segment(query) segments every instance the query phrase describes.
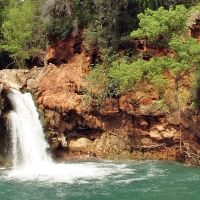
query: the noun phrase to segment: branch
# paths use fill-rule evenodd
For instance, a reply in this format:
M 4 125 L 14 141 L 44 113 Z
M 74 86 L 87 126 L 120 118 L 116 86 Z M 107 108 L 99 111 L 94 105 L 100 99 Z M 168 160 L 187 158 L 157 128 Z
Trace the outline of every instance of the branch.
M 6 69 L 11 65 L 15 63 L 15 61 L 12 62 L 6 66 Z

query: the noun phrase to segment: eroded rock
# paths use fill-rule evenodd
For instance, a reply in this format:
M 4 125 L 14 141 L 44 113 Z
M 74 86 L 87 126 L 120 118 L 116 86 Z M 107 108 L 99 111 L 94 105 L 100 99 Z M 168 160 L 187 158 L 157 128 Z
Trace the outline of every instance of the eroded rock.
M 83 152 L 87 154 L 91 151 L 92 143 L 89 139 L 85 138 L 80 138 L 76 140 L 71 140 L 69 144 L 70 151 L 72 152 L 76 151 L 77 152 Z
M 44 129 L 55 157 L 59 159 L 73 158 L 73 156 L 84 158 L 90 158 L 90 156 L 97 158 L 118 159 L 154 159 L 173 160 L 180 159 L 183 154 L 180 150 L 181 139 L 192 140 L 196 145 L 200 141 L 194 136 L 198 136 L 199 129 L 200 115 L 198 110 L 190 109 L 182 110 L 181 117 L 179 117 L 179 113 L 170 111 L 165 109 L 162 102 L 159 98 L 158 94 L 154 92 L 152 86 L 148 86 L 149 95 L 142 92 L 130 92 L 117 99 L 108 98 L 99 109 L 85 109 L 83 99 L 83 95 L 81 90 L 84 85 L 83 76 L 89 72 L 89 66 L 91 62 L 91 56 L 85 52 L 82 46 L 77 47 L 78 38 L 74 41 L 55 41 L 47 48 L 47 62 L 50 63 L 41 69 L 35 68 L 28 70 L 6 70 L 1 72 L 0 76 L 1 80 L 0 82 L 1 92 L 6 86 L 9 90 L 10 87 L 29 89 L 33 92 L 36 102 L 39 106 L 40 114 L 44 116 Z M 195 152 L 195 154 L 200 154 L 198 148 L 189 148 L 185 143 L 185 150 Z M 180 134 L 180 126 L 184 132 Z M 78 52 L 76 48 L 80 48 Z M 193 138 L 188 136 L 193 135 Z

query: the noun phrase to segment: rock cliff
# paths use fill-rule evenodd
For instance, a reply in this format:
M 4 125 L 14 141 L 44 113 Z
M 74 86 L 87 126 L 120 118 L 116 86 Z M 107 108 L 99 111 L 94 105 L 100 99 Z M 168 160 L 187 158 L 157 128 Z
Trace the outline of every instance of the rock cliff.
M 199 110 L 189 107 L 182 108 L 181 117 L 177 111 L 167 110 L 163 105 L 157 94 L 146 95 L 141 93 L 128 93 L 117 99 L 107 99 L 100 109 L 85 109 L 84 98 L 81 89 L 84 84 L 83 77 L 89 73 L 89 67 L 92 59 L 92 55 L 88 54 L 82 46 L 79 38 L 69 38 L 68 40 L 60 42 L 55 40 L 47 47 L 46 61 L 46 65 L 42 68 L 35 67 L 30 70 L 2 70 L 0 76 L 2 103 L 1 110 L 5 110 L 9 109 L 5 93 L 12 87 L 32 92 L 39 109 L 47 138 L 50 144 L 55 159 L 98 159 L 102 158 L 109 159 L 155 159 L 179 161 L 198 165 L 200 162 L 200 125 L 199 127 L 200 114 Z

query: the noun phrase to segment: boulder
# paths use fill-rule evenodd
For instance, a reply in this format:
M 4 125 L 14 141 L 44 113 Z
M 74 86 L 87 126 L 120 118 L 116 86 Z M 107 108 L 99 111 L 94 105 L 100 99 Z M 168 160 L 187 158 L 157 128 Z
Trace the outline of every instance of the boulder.
M 80 138 L 76 140 L 71 140 L 68 145 L 69 148 L 71 152 L 80 151 L 85 153 L 89 153 L 92 146 L 92 142 L 89 139 L 85 138 Z

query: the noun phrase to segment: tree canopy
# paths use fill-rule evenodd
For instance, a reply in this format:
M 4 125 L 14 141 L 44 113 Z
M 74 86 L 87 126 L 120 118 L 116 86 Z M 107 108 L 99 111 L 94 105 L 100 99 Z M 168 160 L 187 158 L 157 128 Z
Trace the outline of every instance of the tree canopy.
M 160 46 L 164 46 L 168 44 L 171 41 L 173 34 L 183 34 L 186 32 L 187 35 L 188 30 L 186 27 L 187 13 L 187 9 L 182 5 L 178 5 L 180 6 L 176 6 L 176 8 L 170 7 L 169 10 L 164 9 L 164 7 L 160 7 L 156 11 L 149 9 L 146 10 L 145 13 L 141 13 L 138 15 L 139 21 L 140 19 L 139 25 L 141 27 L 131 33 L 131 36 L 135 38 L 140 38 L 138 39 L 146 38 L 149 42 L 153 42 Z
M 20 2 L 10 1 L 10 5 L 5 8 L 4 15 L 4 20 L 2 25 L 2 29 L 3 39 L 1 42 L 1 49 L 9 53 L 9 54 L 15 61 L 19 66 L 23 65 L 23 60 L 28 59 L 36 54 L 43 44 L 44 38 L 42 32 L 43 27 L 41 25 L 39 16 L 37 14 L 37 9 L 35 3 L 35 1 L 31 0 L 25 0 L 27 1 Z
M 183 92 L 182 87 L 188 84 L 188 77 L 193 76 L 199 76 L 200 62 L 199 54 L 200 52 L 200 45 L 198 39 L 191 37 L 187 26 L 188 18 L 191 14 L 191 11 L 187 9 L 182 5 L 177 5 L 179 6 L 169 8 L 168 10 L 161 6 L 158 10 L 147 9 L 145 12 L 138 15 L 140 28 L 131 32 L 131 37 L 135 38 L 146 39 L 148 44 L 153 44 L 158 48 L 163 45 L 167 50 L 168 54 L 160 57 L 154 56 L 148 61 L 136 57 L 133 59 L 124 55 L 117 56 L 107 64 L 106 76 L 104 76 L 104 83 L 107 83 L 107 96 L 113 96 L 123 94 L 129 91 L 145 91 L 145 85 L 153 85 L 154 90 L 161 94 L 167 91 L 173 91 L 173 99 L 170 97 L 170 101 L 174 101 L 177 106 L 180 106 L 180 98 Z M 100 73 L 99 70 L 93 70 L 89 76 L 92 77 L 96 72 Z M 169 94 L 165 93 L 165 99 Z M 95 79 L 94 82 L 90 82 L 91 84 L 95 84 Z M 104 74 L 105 72 L 105 62 L 104 64 Z M 112 94 L 108 92 L 112 90 Z
M 190 36 L 188 26 L 188 19 L 192 14 L 196 16 L 200 9 L 196 4 L 200 1 L 182 0 L 143 0 L 128 0 L 116 1 L 98 0 L 94 1 L 90 0 L 23 0 L 25 1 L 13 0 L 8 1 L 0 0 L 0 6 L 1 34 L 0 57 L 8 55 L 21 67 L 25 60 L 35 56 L 45 45 L 52 37 L 63 41 L 70 33 L 74 36 L 81 30 L 83 34 L 83 44 L 86 50 L 94 53 L 99 60 L 93 63 L 94 65 L 88 77 L 91 90 L 89 92 L 94 98 L 103 100 L 107 97 L 116 97 L 129 91 L 142 90 L 141 85 L 150 84 L 154 85 L 158 91 L 164 91 L 169 86 L 174 92 L 174 100 L 179 103 L 179 97 L 178 93 L 185 78 L 192 74 L 197 74 L 199 70 L 199 56 L 200 50 L 198 40 Z M 167 49 L 168 54 L 162 57 L 152 57 L 149 61 L 143 60 L 134 47 L 134 39 L 145 39 L 148 45 L 152 45 L 158 48 L 163 47 Z M 193 5 L 193 9 L 189 8 Z
M 26 0 L 22 1 L 18 0 L 0 0 L 0 21 L 2 38 L 1 39 L 1 52 L 9 55 L 17 60 L 22 60 L 27 59 L 35 55 L 43 45 L 53 38 L 64 39 L 71 33 L 75 36 L 79 30 L 84 30 L 84 38 L 83 43 L 88 51 L 96 52 L 97 55 L 111 55 L 117 52 L 118 48 L 126 48 L 130 47 L 130 34 L 136 37 L 148 37 L 149 41 L 154 40 L 164 43 L 166 38 L 170 39 L 172 32 L 181 30 L 184 23 L 178 24 L 177 21 L 180 22 L 179 18 L 185 19 L 186 8 L 183 6 L 178 7 L 174 10 L 175 5 L 183 4 L 189 6 L 198 1 L 186 0 L 164 0 L 128 0 L 116 1 L 98 0 L 94 1 L 90 0 Z M 138 27 L 138 21 L 140 28 L 136 31 L 132 31 Z M 148 22 L 152 25 L 145 26 Z M 166 28 L 170 28 L 169 32 Z M 168 35 L 165 34 L 167 31 Z

